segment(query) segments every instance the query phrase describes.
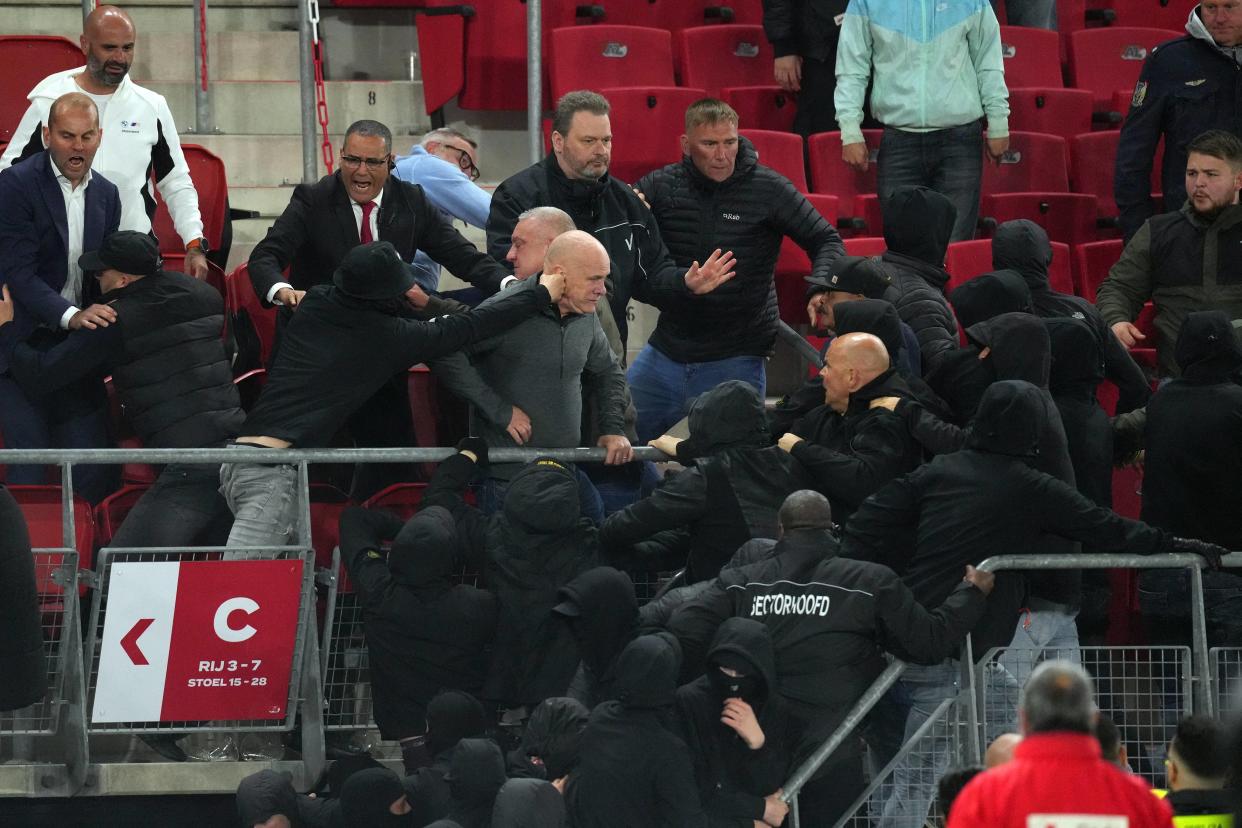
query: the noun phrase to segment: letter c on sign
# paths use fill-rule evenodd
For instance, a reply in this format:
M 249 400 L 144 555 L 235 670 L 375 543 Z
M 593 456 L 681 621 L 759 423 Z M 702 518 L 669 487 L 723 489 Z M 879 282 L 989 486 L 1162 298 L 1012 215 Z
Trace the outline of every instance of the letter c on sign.
M 253 637 L 257 631 L 254 627 L 248 624 L 240 628 L 232 628 L 228 622 L 229 616 L 236 611 L 242 611 L 248 616 L 259 610 L 259 605 L 250 598 L 242 597 L 235 597 L 227 600 L 220 605 L 214 616 L 214 632 L 223 641 L 234 643 L 241 642 Z

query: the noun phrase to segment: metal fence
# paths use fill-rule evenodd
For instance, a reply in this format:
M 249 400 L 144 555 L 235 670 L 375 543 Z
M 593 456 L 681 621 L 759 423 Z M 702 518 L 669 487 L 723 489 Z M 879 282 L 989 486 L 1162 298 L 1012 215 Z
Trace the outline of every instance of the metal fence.
M 1234 647 L 1221 647 L 1211 650 L 1212 669 L 1215 679 L 1215 686 L 1217 694 L 1217 714 L 1223 717 L 1232 717 L 1242 712 L 1242 648 Z

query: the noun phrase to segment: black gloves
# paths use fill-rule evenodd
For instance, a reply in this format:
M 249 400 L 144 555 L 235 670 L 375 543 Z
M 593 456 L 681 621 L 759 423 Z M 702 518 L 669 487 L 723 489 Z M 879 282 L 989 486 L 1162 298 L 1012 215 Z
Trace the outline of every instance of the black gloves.
M 1211 569 L 1220 569 L 1222 556 L 1230 553 L 1230 550 L 1215 544 L 1192 538 L 1173 537 L 1170 544 L 1172 551 L 1176 553 L 1193 553 L 1203 557 Z
M 484 439 L 479 437 L 465 437 L 458 442 L 455 447 L 458 452 L 467 451 L 472 453 L 476 456 L 478 464 L 483 464 L 487 462 L 488 458 L 488 447 Z

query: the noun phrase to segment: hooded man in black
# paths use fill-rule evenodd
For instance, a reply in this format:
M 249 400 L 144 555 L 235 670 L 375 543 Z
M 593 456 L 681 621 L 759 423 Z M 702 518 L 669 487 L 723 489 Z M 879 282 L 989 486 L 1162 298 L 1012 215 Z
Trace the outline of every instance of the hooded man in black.
M 780 823 L 789 809 L 779 798 L 779 789 L 790 773 L 793 750 L 799 734 L 794 731 L 793 722 L 778 693 L 774 650 L 770 633 L 762 623 L 746 618 L 729 618 L 720 625 L 708 653 L 706 674 L 678 690 L 676 696 L 684 737 L 693 757 L 700 796 L 710 825 L 725 828 L 752 828 L 755 822 Z
M 414 828 L 418 824 L 414 818 L 401 779 L 392 771 L 386 768 L 373 768 L 360 771 L 350 776 L 343 787 L 340 797 L 340 824 L 346 826 L 366 826 L 370 828 Z
M 1117 405 L 1117 413 L 1123 413 L 1142 406 L 1151 395 L 1151 389 L 1143 372 L 1105 322 L 1095 306 L 1084 298 L 1051 290 L 1048 278 L 1048 268 L 1052 260 L 1052 248 L 1045 230 L 1033 221 L 1021 219 L 1002 223 L 993 236 L 993 267 L 1013 270 L 1020 274 L 1030 289 L 1034 314 L 1043 318 L 1069 317 L 1083 320 L 1090 328 L 1097 341 L 1103 364 L 1103 376 L 1118 386 L 1120 394 Z
M 612 697 L 611 686 L 616 676 L 613 670 L 614 662 L 627 645 L 639 634 L 640 616 L 633 583 L 628 575 L 610 567 L 597 567 L 581 574 L 559 591 L 553 613 L 568 629 L 578 647 L 580 666 L 566 694 L 591 710 L 600 702 Z
M 474 698 L 460 691 L 447 690 L 438 694 L 427 706 L 427 730 L 424 743 L 413 749 L 403 747 L 406 774 L 403 783 L 416 820 L 421 824 L 442 817 L 448 813 L 451 805 L 451 792 L 445 778 L 449 771 L 454 750 L 462 739 L 482 736 L 486 723 L 486 714 L 481 704 Z
M 522 778 L 516 779 L 511 778 L 502 787 L 496 797 L 491 820 L 491 828 L 565 828 L 568 824 L 567 808 L 564 797 L 558 788 L 549 782 L 537 779 Z
M 567 697 L 553 697 L 543 701 L 533 710 L 522 735 L 521 743 L 507 756 L 507 767 L 510 778 L 530 778 L 549 781 L 556 781 L 566 776 L 578 762 L 581 735 L 589 716 L 589 710 L 577 700 Z
M 463 828 L 489 828 L 496 795 L 506 781 L 504 758 L 497 744 L 489 739 L 471 738 L 461 740 L 453 752 L 449 772 L 443 779 L 448 783 L 451 796 L 451 802 L 447 818 Z
M 264 770 L 246 777 L 240 782 L 236 794 L 236 802 L 240 821 L 245 828 L 255 828 L 269 825 L 274 817 L 283 816 L 289 828 L 303 828 L 303 822 L 300 815 L 298 797 L 289 775 L 271 770 Z
M 945 296 L 949 275 L 943 267 L 956 216 L 956 209 L 947 197 L 923 186 L 903 186 L 896 188 L 884 206 L 884 237 L 888 248 L 880 259 L 893 282 L 885 297 L 895 305 L 901 318 L 913 329 L 919 340 L 924 377 L 935 369 L 944 356 L 957 348 L 957 326 Z
M 673 708 L 681 656 L 676 641 L 666 634 L 640 636 L 630 643 L 618 658 L 612 699 L 594 709 L 582 738 L 579 765 L 570 776 L 566 795 L 574 828 L 632 828 L 639 825 L 673 828 L 702 828 L 707 825 L 695 783 L 690 752 L 682 738 L 676 735 Z
M 691 468 L 664 482 L 652 495 L 608 517 L 600 531 L 601 545 L 608 556 L 622 556 L 637 542 L 663 530 L 689 527 L 692 539 L 686 570 L 687 584 L 713 578 L 739 545 L 756 536 L 775 537 L 778 506 L 790 492 L 813 486 L 806 472 L 789 454 L 771 444 L 762 400 L 751 384 L 736 380 L 722 383 L 696 400 L 688 416 L 690 437 L 679 441 L 665 434 L 652 443 Z
M 476 466 L 487 463 L 487 445 L 481 438 L 468 438 L 459 444 L 460 452 L 438 466 L 421 503 L 448 508 L 455 519 L 464 556 L 483 573 L 486 587 L 495 594 L 499 605 L 495 649 L 483 698 L 515 706 L 533 705 L 548 697 L 562 694 L 571 681 L 577 664 L 568 632 L 551 614 L 560 588 L 597 563 L 598 536 L 591 521 L 581 516 L 578 479 L 564 464 L 541 458 L 522 468 L 510 479 L 502 513 L 488 517 L 462 498 Z
M 424 733 L 425 707 L 441 689 L 456 689 L 475 695 L 481 693 L 497 616 L 496 600 L 486 591 L 465 585 L 454 585 L 451 578 L 457 562 L 458 532 L 450 512 L 435 506 L 423 508 L 405 524 L 389 512 L 351 507 L 343 511 L 340 522 L 340 547 L 363 610 L 364 630 L 369 653 L 375 718 L 384 739 L 407 740 Z M 385 561 L 382 544 L 393 537 L 392 549 Z
M 1198 541 L 1176 538 L 1160 530 L 1097 507 L 1067 484 L 1033 468 L 1050 405 L 1045 392 L 1027 382 L 1006 380 L 993 383 L 984 394 L 963 450 L 941 455 L 919 469 L 889 484 L 862 504 L 844 530 L 843 553 L 850 557 L 881 562 L 897 571 L 924 607 L 938 606 L 956 585 L 962 565 L 977 563 L 995 554 L 1026 554 L 1045 551 L 1045 532 L 1086 543 L 1101 551 L 1146 554 L 1183 551 L 1199 553 L 1218 565 L 1220 548 Z M 950 757 L 941 750 L 935 757 L 911 754 L 895 772 L 893 793 L 884 805 L 885 817 L 923 820 L 934 794 L 933 781 L 942 774 Z M 1018 573 L 1000 573 L 983 618 L 972 629 L 974 653 L 980 655 L 1011 642 L 1024 592 L 1024 578 Z M 899 681 L 903 694 L 913 702 L 905 727 L 907 740 L 943 699 L 955 697 L 959 665 L 954 659 L 927 667 L 910 667 Z
M 1174 354 L 1182 375 L 1162 386 L 1148 405 L 1145 432 L 1146 455 L 1143 481 L 1142 520 L 1171 532 L 1202 538 L 1232 549 L 1242 549 L 1242 515 L 1237 502 L 1237 475 L 1242 463 L 1242 353 L 1234 327 L 1223 310 L 1190 313 L 1180 331 Z M 1140 603 L 1153 628 L 1180 635 L 1189 621 L 1189 582 L 1184 570 L 1146 570 L 1140 576 Z M 1242 577 L 1233 572 L 1204 572 L 1210 640 L 1233 647 L 1242 642 Z
M 780 694 L 801 729 L 793 752 L 796 762 L 805 759 L 828 737 L 885 667 L 884 650 L 918 662 L 939 660 L 951 652 L 979 618 L 992 577 L 959 567 L 955 583 L 965 571 L 980 589 L 962 587 L 933 612 L 924 609 L 893 572 L 884 566 L 838 557 L 838 542 L 830 531 L 833 518 L 828 500 L 815 491 L 798 491 L 788 497 L 780 510 L 781 537 L 771 555 L 753 564 L 726 570 L 701 596 L 679 609 L 670 626 L 684 647 L 689 666 L 704 670 L 708 645 L 724 620 L 738 615 L 767 625 L 774 645 Z M 800 796 L 802 816 L 813 816 L 816 824 L 830 825 L 863 789 L 862 756 L 857 742 L 847 744 L 824 766 Z

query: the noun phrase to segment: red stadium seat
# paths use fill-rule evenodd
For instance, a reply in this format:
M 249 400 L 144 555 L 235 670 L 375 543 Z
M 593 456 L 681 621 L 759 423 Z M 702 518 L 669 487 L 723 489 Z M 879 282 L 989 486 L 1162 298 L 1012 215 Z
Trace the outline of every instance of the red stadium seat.
M 435 377 L 426 366 L 421 364 L 409 368 L 407 375 L 407 384 L 413 429 L 417 447 L 451 446 L 468 434 L 469 412 L 467 403 L 455 395 L 444 391 Z M 428 478 L 434 470 L 434 463 L 425 463 L 422 471 Z
M 213 262 L 209 261 L 207 277 L 203 278 L 205 282 L 216 288 L 223 298 L 226 293 L 226 276 L 221 268 Z M 186 254 L 182 253 L 163 253 L 163 270 L 175 272 L 185 273 L 185 264 Z
M 1052 259 L 1048 269 L 1048 278 L 1051 289 L 1055 291 L 1070 294 L 1074 293 L 1074 286 L 1070 245 L 1061 242 L 1051 241 Z
M 1060 65 L 1058 36 L 1056 32 L 1026 27 L 1001 26 L 1001 35 L 1003 62 L 1006 86 L 1010 88 L 1031 87 L 1058 88 L 1064 86 Z
M 1094 195 L 1097 199 L 1098 219 L 1108 225 L 1116 226 L 1119 211 L 1114 198 L 1114 182 L 1119 133 L 1115 131 L 1103 131 L 1077 135 L 1070 141 L 1071 159 L 1071 179 L 1074 191 Z M 1157 193 L 1161 188 L 1163 150 L 1161 144 L 1153 156 L 1152 191 Z
M 193 144 L 183 144 L 182 148 L 198 198 L 200 212 L 203 222 L 203 233 L 212 249 L 217 251 L 222 246 L 225 235 L 225 226 L 228 221 L 228 188 L 224 163 L 220 158 L 204 148 Z M 177 234 L 167 208 L 157 190 L 157 206 L 152 228 L 163 253 L 181 253 L 185 250 L 183 241 Z
M 805 251 L 786 236 L 783 240 L 775 270 L 775 276 L 779 311 L 782 319 L 791 325 L 805 323 L 805 291 L 807 286 L 803 278 L 810 274 L 811 262 Z M 838 199 L 834 196 L 807 193 L 806 198 L 832 226 L 836 225 Z
M 679 137 L 684 133 L 684 115 L 689 105 L 706 95 L 703 89 L 670 88 L 606 88 L 599 91 L 610 101 L 613 136 L 613 153 L 609 174 L 622 181 L 633 183 L 650 171 L 680 160 L 682 155 Z
M 847 255 L 872 257 L 882 255 L 887 249 L 885 238 L 881 237 L 856 237 L 844 239 L 845 251 Z
M 946 293 L 951 291 L 962 283 L 994 269 L 992 265 L 992 242 L 989 238 L 949 243 L 945 260 L 945 268 L 950 275 L 950 279 L 946 286 Z
M 235 372 L 243 372 L 267 366 L 271 359 L 275 335 L 276 308 L 265 307 L 255 294 L 248 272 L 248 265 L 244 263 L 226 277 L 226 308 L 235 337 L 239 342 L 252 334 L 257 345 L 257 354 L 239 354 L 234 366 Z
M 677 57 L 681 83 L 686 86 L 705 89 L 713 96 L 718 96 L 723 88 L 771 84 L 773 77 L 774 52 L 760 25 L 731 24 L 698 27 L 682 30 L 677 37 Z
M 1177 31 L 1184 29 L 1190 14 L 1199 3 L 1199 0 L 1118 0 L 1110 0 L 1109 5 L 1115 14 L 1114 26 L 1141 26 L 1154 27 Z
M 1091 130 L 1093 98 L 1090 92 L 1085 90 L 1050 88 L 1011 88 L 1009 90 L 1009 103 L 1011 111 L 1009 122 L 1010 128 L 1016 131 L 1033 132 L 1058 135 L 1068 141 L 1078 134 L 1087 132 Z
M 796 113 L 796 102 L 793 96 L 776 86 L 766 86 L 732 87 L 721 90 L 721 98 L 738 113 L 740 124 L 747 128 L 752 128 L 789 132 L 792 128 Z
M 562 28 L 551 31 L 549 50 L 549 76 L 553 100 L 574 89 L 632 86 L 637 87 L 665 87 L 675 85 L 672 57 L 672 38 L 667 30 L 630 26 L 597 25 Z
M 594 0 L 604 10 L 604 23 L 613 24 L 652 26 L 675 32 L 684 29 L 714 24 L 729 23 L 762 24 L 762 8 L 759 0 Z
M 32 549 L 66 548 L 63 528 L 61 486 L 16 485 L 7 488 L 20 508 L 27 523 Z M 74 542 L 79 555 L 79 569 L 88 570 L 93 567 L 95 536 L 94 514 L 90 504 L 75 494 L 72 501 L 74 528 Z M 59 595 L 60 591 L 51 580 L 51 569 L 40 566 L 37 570 L 37 592 L 43 596 Z M 60 556 L 53 556 L 53 567 L 59 564 Z M 79 594 L 85 594 L 85 584 L 80 587 Z
M 1065 140 L 1059 136 L 1036 133 L 1012 132 L 1010 136 L 1010 147 L 1004 155 L 1000 165 L 984 164 L 982 194 L 1029 192 L 1068 192 L 1068 156 Z
M 778 172 L 791 181 L 797 190 L 805 193 L 807 186 L 804 163 L 804 149 L 802 137 L 793 133 L 759 129 L 742 129 L 739 134 L 746 137 L 755 147 L 760 163 Z
M 144 447 L 142 441 L 134 431 L 125 414 L 111 377 L 105 377 L 104 383 L 109 407 L 109 432 L 117 448 L 135 449 Z M 124 483 L 147 484 L 153 483 L 157 476 L 156 468 L 150 464 L 138 463 L 126 463 L 122 465 L 121 478 Z
M 1118 239 L 1090 243 L 1077 246 L 1074 251 L 1074 272 L 1076 287 L 1076 293 L 1091 302 L 1095 303 L 1097 288 L 1107 276 L 1110 269 L 1119 259 L 1124 248 L 1123 242 Z
M 83 66 L 85 62 L 83 54 L 78 45 L 66 38 L 57 36 L 16 35 L 0 37 L 0 65 L 5 68 L 0 74 L 0 140 L 6 143 L 14 138 L 13 132 L 29 105 L 28 94 L 41 81 L 50 74 Z M 30 136 L 18 136 L 18 140 L 28 141 Z
M 864 173 L 857 173 L 845 164 L 841 156 L 842 146 L 839 132 L 819 133 L 808 138 L 810 172 L 813 192 L 838 196 L 842 223 L 857 220 L 861 222 L 860 205 L 856 205 L 856 196 L 876 193 L 876 168 L 874 164 L 883 130 L 864 130 L 864 137 L 872 155 L 872 163 Z M 868 227 L 872 234 L 878 234 L 882 227 Z
M 1072 87 L 1089 90 L 1093 93 L 1096 111 L 1108 111 L 1113 104 L 1113 95 L 1119 90 L 1132 90 L 1136 85 L 1144 60 L 1155 46 L 1180 36 L 1180 32 L 1163 29 L 1130 27 L 1110 27 L 1075 31 L 1069 37 L 1069 75 Z
M 101 501 L 95 508 L 96 543 L 101 548 L 109 546 L 113 538 L 129 513 L 140 498 L 150 487 L 145 484 L 127 484 Z
M 1073 245 L 1095 241 L 1098 237 L 1096 227 L 1097 205 L 1095 196 L 1069 193 L 1006 193 L 984 196 L 981 205 L 981 222 L 990 228 L 1007 221 L 1018 219 L 1029 219 L 1044 228 L 1051 240 Z
M 406 521 L 417 512 L 422 497 L 426 489 L 426 483 L 399 483 L 388 487 L 372 496 L 361 505 L 367 508 L 384 508 L 396 514 Z
M 350 504 L 348 496 L 336 487 L 321 483 L 312 483 L 309 490 L 310 500 L 311 545 L 315 552 L 316 568 L 330 569 L 333 552 L 339 541 L 339 522 L 341 513 Z

